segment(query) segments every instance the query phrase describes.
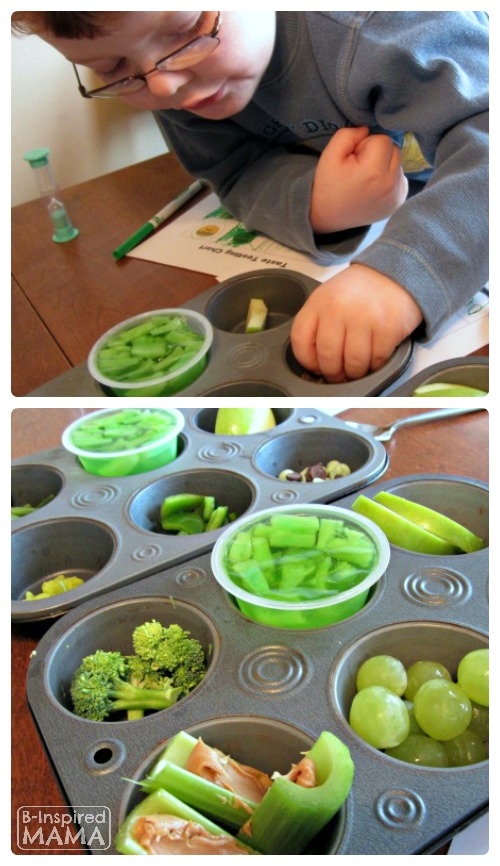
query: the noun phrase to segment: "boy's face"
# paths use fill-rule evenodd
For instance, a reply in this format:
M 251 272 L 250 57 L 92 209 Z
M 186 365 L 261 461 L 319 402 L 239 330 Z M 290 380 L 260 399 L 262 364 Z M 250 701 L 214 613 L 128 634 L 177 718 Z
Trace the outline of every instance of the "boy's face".
M 176 71 L 155 71 L 148 76 L 147 84 L 139 91 L 120 98 L 141 109 L 154 110 L 164 109 L 187 110 L 204 118 L 217 120 L 226 118 L 242 110 L 251 100 L 270 61 L 275 42 L 275 12 L 223 12 L 219 34 L 220 43 L 213 53 L 192 67 Z M 61 52 L 70 62 L 91 68 L 104 84 L 153 68 L 156 62 L 200 34 L 208 34 L 215 23 L 216 12 L 129 12 L 112 19 L 107 34 L 93 38 L 72 39 L 57 37 L 47 32 L 40 34 L 44 40 Z

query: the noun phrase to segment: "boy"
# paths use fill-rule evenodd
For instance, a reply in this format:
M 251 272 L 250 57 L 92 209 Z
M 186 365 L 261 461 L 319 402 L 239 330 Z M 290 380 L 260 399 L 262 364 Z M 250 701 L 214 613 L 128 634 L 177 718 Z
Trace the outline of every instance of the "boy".
M 83 66 L 91 67 L 103 84 L 90 92 L 79 82 L 84 96 L 119 96 L 135 106 L 154 111 L 174 151 L 191 174 L 208 179 L 226 208 L 247 225 L 329 264 L 349 258 L 352 265 L 318 287 L 295 318 L 291 336 L 294 355 L 303 366 L 333 382 L 360 377 L 383 366 L 399 343 L 423 323 L 428 337 L 487 280 L 488 66 L 488 18 L 484 12 L 247 12 L 14 12 L 13 27 L 36 33 L 70 59 L 81 79 Z M 401 146 L 406 132 L 411 134 L 415 159 L 410 196 Z M 389 219 L 380 239 L 356 254 L 371 222 Z

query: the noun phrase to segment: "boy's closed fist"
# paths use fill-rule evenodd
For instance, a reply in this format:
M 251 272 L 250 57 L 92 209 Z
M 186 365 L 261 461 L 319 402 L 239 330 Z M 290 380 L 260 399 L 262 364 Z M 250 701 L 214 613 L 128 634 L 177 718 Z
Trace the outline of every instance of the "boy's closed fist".
M 408 183 L 402 169 L 400 148 L 385 134 L 369 135 L 368 127 L 352 128 L 346 127 L 338 131 L 332 138 L 320 156 L 313 185 L 310 214 L 312 227 L 316 233 L 328 233 L 370 224 L 390 217 L 407 198 Z
M 297 361 L 305 368 L 333 383 L 360 378 L 380 368 L 386 363 L 402 340 L 412 333 L 422 320 L 421 310 L 408 292 L 388 277 L 364 265 L 354 264 L 316 288 L 294 320 L 291 333 L 292 348 Z

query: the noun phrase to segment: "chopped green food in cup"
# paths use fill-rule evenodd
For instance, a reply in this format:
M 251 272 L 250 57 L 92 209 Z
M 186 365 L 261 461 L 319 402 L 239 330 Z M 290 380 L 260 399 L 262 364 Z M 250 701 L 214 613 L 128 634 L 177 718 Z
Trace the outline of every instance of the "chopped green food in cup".
M 153 410 L 127 409 L 107 414 L 90 415 L 73 428 L 70 435 L 70 441 L 76 446 L 84 450 L 101 453 L 108 452 L 133 450 L 161 438 L 170 430 L 176 426 L 176 420 L 173 415 Z
M 125 409 L 123 410 L 100 410 L 74 422 L 63 433 L 62 441 L 65 448 L 75 454 L 87 472 L 107 477 L 132 475 L 150 471 L 174 461 L 178 451 L 178 436 L 184 425 L 184 416 L 177 409 Z
M 237 585 L 256 595 L 297 602 L 323 598 L 351 587 L 362 581 L 375 561 L 376 547 L 372 540 L 360 529 L 351 527 L 343 520 L 296 514 L 276 514 L 237 534 L 228 546 L 224 564 L 229 576 Z M 263 553 L 263 541 L 267 542 L 267 555 Z
M 154 378 L 164 373 L 178 369 L 194 357 L 203 344 L 204 337 L 189 326 L 185 317 L 181 315 L 154 315 L 143 323 L 120 331 L 108 339 L 97 353 L 96 364 L 101 373 L 120 382 L 135 381 Z
M 376 525 L 344 508 L 331 505 L 294 505 L 268 509 L 240 519 L 226 529 L 215 544 L 211 562 L 214 576 L 243 614 L 258 622 L 277 627 L 306 629 L 317 628 L 337 622 L 358 612 L 366 602 L 370 589 L 384 574 L 389 560 L 390 550 L 388 541 Z
M 165 396 L 179 392 L 193 382 L 204 370 L 208 362 L 208 353 L 213 337 L 213 330 L 209 321 L 195 311 L 170 309 L 153 311 L 130 318 L 112 328 L 97 341 L 89 354 L 88 367 L 95 380 L 118 396 Z

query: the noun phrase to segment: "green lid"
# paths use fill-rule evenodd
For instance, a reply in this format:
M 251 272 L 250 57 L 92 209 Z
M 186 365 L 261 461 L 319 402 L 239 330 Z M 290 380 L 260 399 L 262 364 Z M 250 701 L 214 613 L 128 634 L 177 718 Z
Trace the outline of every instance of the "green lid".
M 43 147 L 41 148 L 36 148 L 27 152 L 23 155 L 23 159 L 29 162 L 32 167 L 36 168 L 44 166 L 48 164 L 48 156 L 50 152 L 49 148 Z

